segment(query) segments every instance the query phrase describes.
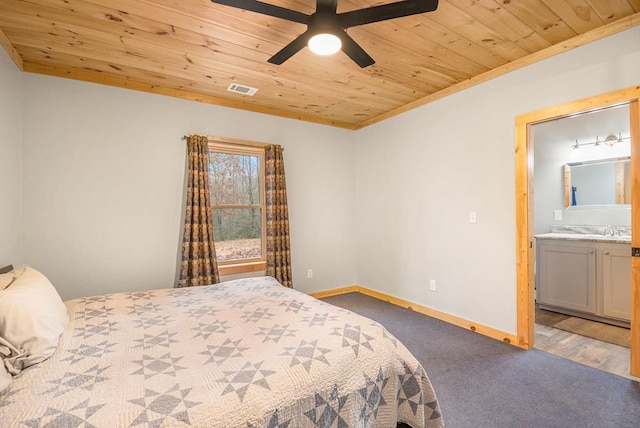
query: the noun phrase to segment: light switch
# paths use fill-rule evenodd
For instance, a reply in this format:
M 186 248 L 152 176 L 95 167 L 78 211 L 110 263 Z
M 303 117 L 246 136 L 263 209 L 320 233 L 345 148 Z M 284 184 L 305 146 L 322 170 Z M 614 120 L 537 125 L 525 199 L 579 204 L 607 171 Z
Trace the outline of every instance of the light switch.
M 554 210 L 554 216 L 553 214 L 554 220 L 555 221 L 561 221 L 563 218 L 563 214 L 562 210 Z
M 475 211 L 471 211 L 469 214 L 469 222 L 473 224 L 477 223 L 477 218 L 476 213 Z

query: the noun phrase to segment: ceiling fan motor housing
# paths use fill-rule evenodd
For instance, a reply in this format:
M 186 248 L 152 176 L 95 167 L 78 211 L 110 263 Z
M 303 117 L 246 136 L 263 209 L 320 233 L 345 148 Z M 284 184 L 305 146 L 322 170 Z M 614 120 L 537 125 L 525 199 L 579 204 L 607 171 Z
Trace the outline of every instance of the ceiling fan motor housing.
M 320 10 L 309 16 L 307 23 L 309 36 L 326 33 L 335 35 L 339 37 L 344 31 L 336 15 L 330 12 Z

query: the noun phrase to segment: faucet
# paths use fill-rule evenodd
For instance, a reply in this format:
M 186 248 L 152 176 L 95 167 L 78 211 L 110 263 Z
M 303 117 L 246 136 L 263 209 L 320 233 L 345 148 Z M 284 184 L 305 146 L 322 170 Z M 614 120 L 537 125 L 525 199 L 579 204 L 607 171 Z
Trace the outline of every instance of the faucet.
M 614 236 L 614 230 L 611 225 L 608 225 L 605 229 L 604 234 L 605 236 L 609 235 Z

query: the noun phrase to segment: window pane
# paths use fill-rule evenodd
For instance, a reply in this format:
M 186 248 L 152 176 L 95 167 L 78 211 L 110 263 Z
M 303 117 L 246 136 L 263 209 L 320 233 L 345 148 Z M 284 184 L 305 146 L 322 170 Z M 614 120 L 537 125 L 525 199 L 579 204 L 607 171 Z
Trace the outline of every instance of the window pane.
M 240 208 L 236 209 L 213 209 L 213 216 L 214 235 L 217 259 L 221 262 L 226 261 L 236 261 L 261 257 L 261 231 L 262 221 L 260 208 Z
M 232 154 L 216 152 L 209 152 L 209 166 L 211 201 L 212 205 L 228 204 L 249 205 L 260 204 L 260 189 L 259 176 L 260 160 L 259 156 Z

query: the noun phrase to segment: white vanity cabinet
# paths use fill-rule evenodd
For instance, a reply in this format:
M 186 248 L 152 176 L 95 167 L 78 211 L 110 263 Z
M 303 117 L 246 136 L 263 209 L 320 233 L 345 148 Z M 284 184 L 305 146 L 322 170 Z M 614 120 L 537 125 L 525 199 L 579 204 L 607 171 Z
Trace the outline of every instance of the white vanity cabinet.
M 584 315 L 588 318 L 617 321 L 623 323 L 630 321 L 631 309 L 631 250 L 630 243 L 619 243 L 593 239 L 545 239 L 543 235 L 537 235 L 536 240 L 537 250 L 536 265 L 537 300 L 541 307 L 573 315 Z
M 596 249 L 582 242 L 551 240 L 539 240 L 538 250 L 539 282 L 538 294 L 540 303 L 592 314 L 596 314 Z
M 630 246 L 625 244 L 611 244 L 604 246 L 603 243 L 602 254 L 602 316 L 611 317 L 628 321 L 631 319 L 631 261 Z

